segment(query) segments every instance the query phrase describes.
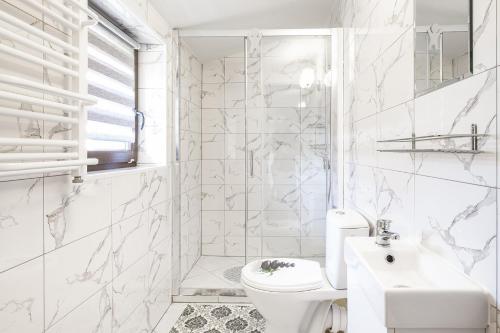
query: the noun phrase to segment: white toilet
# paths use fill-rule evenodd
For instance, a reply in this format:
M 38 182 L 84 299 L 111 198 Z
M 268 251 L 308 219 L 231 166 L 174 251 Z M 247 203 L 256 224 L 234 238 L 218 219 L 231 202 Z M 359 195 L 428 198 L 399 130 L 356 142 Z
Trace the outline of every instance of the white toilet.
M 261 264 L 265 259 L 255 261 L 248 264 L 242 269 L 241 282 L 247 295 L 266 320 L 266 333 L 324 333 L 325 322 L 331 305 L 334 300 L 348 297 L 346 290 L 347 285 L 346 268 L 344 261 L 344 242 L 346 237 L 369 236 L 369 223 L 357 212 L 346 210 L 330 210 L 327 215 L 326 232 L 326 255 L 325 270 L 321 269 L 318 263 L 310 260 L 286 258 L 275 258 L 266 260 L 276 260 L 292 264 L 295 266 L 280 268 L 271 274 L 261 271 Z

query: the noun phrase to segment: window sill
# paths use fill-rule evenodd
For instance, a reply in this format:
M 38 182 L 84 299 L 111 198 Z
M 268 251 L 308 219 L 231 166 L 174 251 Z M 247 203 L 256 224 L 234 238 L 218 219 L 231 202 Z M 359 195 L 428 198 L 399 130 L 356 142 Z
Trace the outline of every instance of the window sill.
M 115 169 L 107 170 L 93 171 L 89 172 L 85 178 L 90 179 L 94 179 L 104 177 L 116 176 L 146 172 L 157 170 L 164 168 L 166 169 L 168 167 L 164 164 L 151 164 L 149 165 L 140 165 L 135 167 L 127 168 Z

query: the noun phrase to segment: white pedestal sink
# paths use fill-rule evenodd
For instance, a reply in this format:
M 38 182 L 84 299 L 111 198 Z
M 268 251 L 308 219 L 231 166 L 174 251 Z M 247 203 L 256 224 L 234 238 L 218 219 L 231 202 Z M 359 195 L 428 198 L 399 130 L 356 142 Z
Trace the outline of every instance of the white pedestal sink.
M 484 289 L 464 274 L 438 256 L 415 244 L 407 241 L 393 241 L 391 247 L 385 248 L 375 245 L 375 238 L 360 237 L 347 239 L 345 246 L 345 259 L 348 271 L 348 333 L 484 333 L 488 325 L 488 311 L 489 307 L 488 296 Z

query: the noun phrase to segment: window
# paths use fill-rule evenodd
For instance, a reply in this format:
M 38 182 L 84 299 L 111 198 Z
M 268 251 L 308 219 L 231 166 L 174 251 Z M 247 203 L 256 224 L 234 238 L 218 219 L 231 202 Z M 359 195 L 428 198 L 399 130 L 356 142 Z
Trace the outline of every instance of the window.
M 89 94 L 97 98 L 98 103 L 88 108 L 87 139 L 88 158 L 99 158 L 99 164 L 95 166 L 89 166 L 89 171 L 101 170 L 137 166 L 138 135 L 137 102 L 137 53 L 136 49 L 119 36 L 100 23 L 89 30 L 88 65 L 87 77 Z

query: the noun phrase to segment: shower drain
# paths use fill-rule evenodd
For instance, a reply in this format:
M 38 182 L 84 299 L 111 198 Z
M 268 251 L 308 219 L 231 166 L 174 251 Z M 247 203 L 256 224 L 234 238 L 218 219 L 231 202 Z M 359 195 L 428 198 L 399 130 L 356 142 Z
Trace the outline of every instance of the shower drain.
M 224 271 L 223 276 L 227 279 L 234 282 L 240 282 L 241 276 L 241 271 L 243 267 L 241 266 L 236 266 L 238 267 L 233 267 L 228 269 Z

